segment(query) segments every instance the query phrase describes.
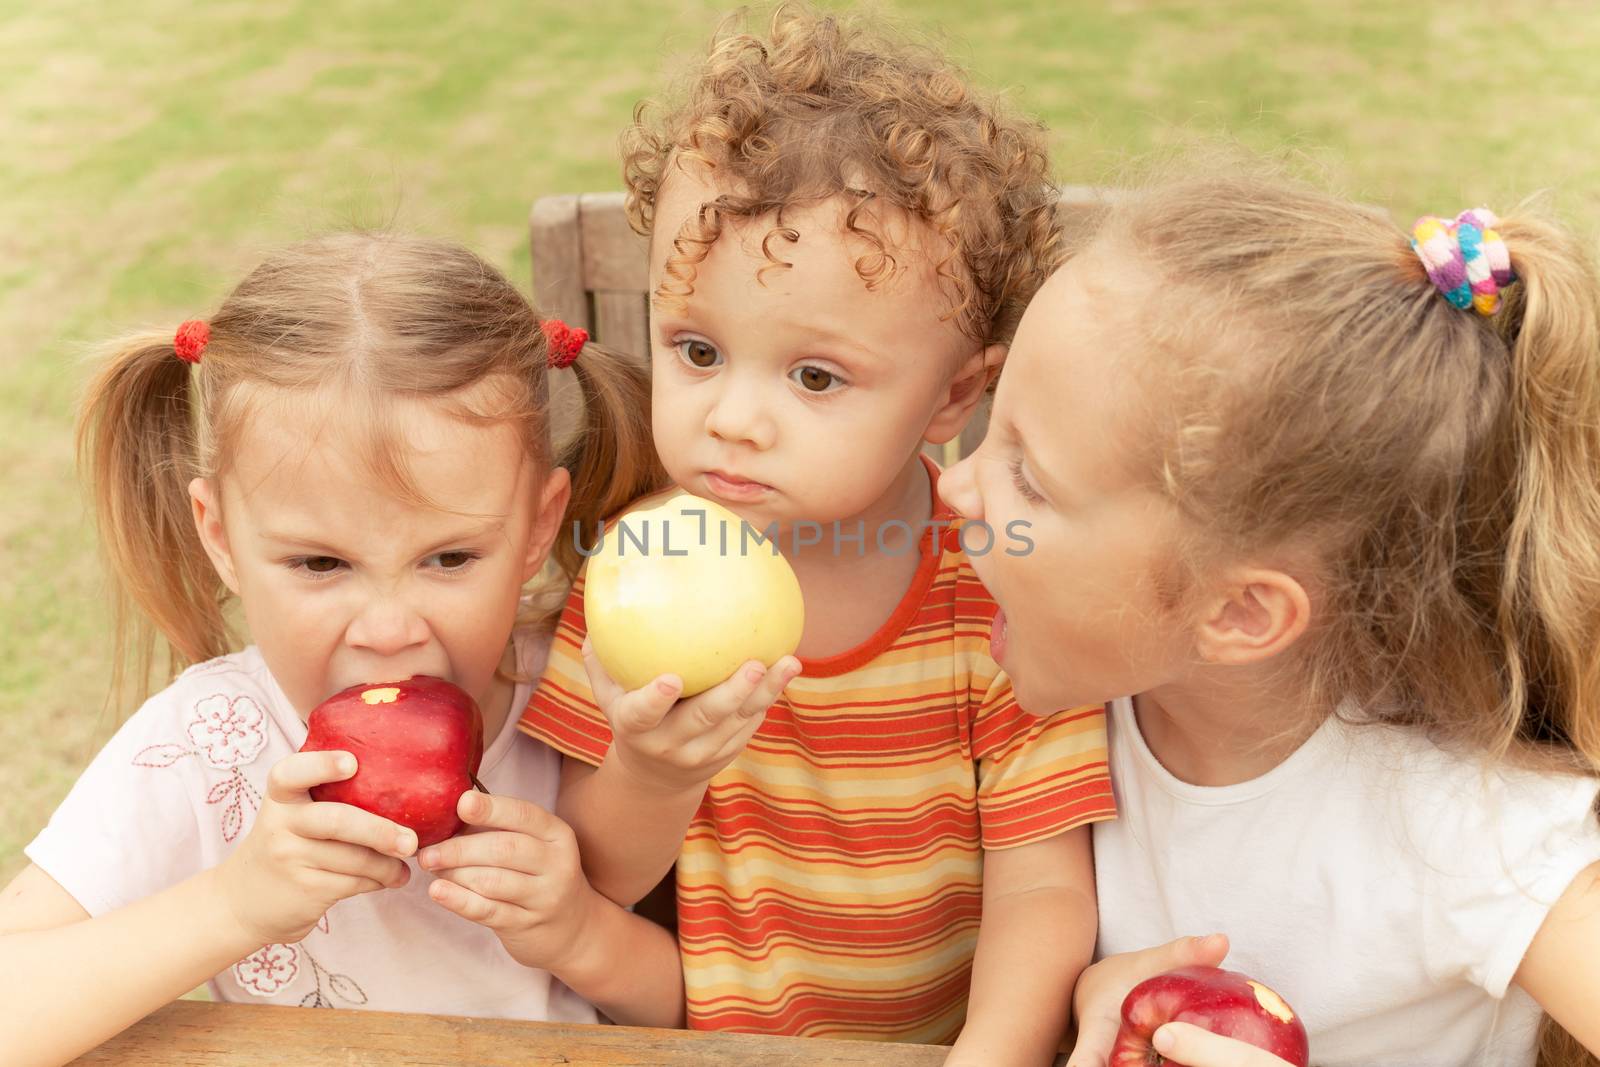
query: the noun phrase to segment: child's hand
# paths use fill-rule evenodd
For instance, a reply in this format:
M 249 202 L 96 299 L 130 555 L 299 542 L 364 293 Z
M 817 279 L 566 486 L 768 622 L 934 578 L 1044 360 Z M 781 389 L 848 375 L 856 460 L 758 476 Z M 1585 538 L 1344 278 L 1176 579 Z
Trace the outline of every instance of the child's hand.
M 350 805 L 312 801 L 308 790 L 315 785 L 347 779 L 357 771 L 354 755 L 339 751 L 292 753 L 273 766 L 267 778 L 267 793 L 253 826 L 236 851 L 217 867 L 217 881 L 233 914 L 252 939 L 261 944 L 299 942 L 335 902 L 361 893 L 406 885 L 410 872 L 403 860 L 416 849 L 417 837 L 410 829 Z
M 754 659 L 744 664 L 727 681 L 680 702 L 681 679 L 665 674 L 640 689 L 627 692 L 606 673 L 586 639 L 582 652 L 595 700 L 608 719 L 613 733 L 612 756 L 629 775 L 648 787 L 671 793 L 703 787 L 715 774 L 732 762 L 761 724 L 767 711 L 790 681 L 802 671 L 798 659 L 788 655 L 768 669 Z
M 1079 1035 L 1066 1067 L 1106 1067 L 1121 1023 L 1121 1005 L 1134 986 L 1165 971 L 1186 966 L 1218 966 L 1228 953 L 1228 941 L 1224 935 L 1215 934 L 1204 937 L 1183 938 L 1155 948 L 1107 957 L 1086 969 L 1079 979 L 1072 998 Z M 1193 1067 L 1253 1067 L 1281 1062 L 1256 1048 L 1206 1033 L 1203 1054 L 1214 1058 L 1193 1061 Z M 1224 1048 L 1243 1047 L 1267 1060 L 1217 1058 L 1213 1042 L 1224 1042 Z M 1188 1035 L 1182 1037 L 1184 1052 L 1198 1047 Z M 1167 1058 L 1184 1063 L 1192 1063 L 1175 1052 L 1162 1054 Z M 1162 1031 L 1180 1026 L 1172 1023 Z M 1184 1025 L 1183 1030 L 1198 1030 Z
M 1191 1024 L 1175 1022 L 1164 1025 L 1154 1033 L 1152 1041 L 1160 1055 L 1168 1062 L 1181 1063 L 1190 1067 L 1294 1067 L 1286 1061 L 1253 1045 L 1231 1038 L 1223 1037 Z
M 575 837 L 565 822 L 537 805 L 520 799 L 468 791 L 458 800 L 458 815 L 466 823 L 484 830 L 463 833 L 421 850 L 418 864 L 438 877 L 429 887 L 429 896 L 448 910 L 494 931 L 512 957 L 526 966 L 559 972 L 580 946 L 590 915 L 601 900 L 582 874 Z

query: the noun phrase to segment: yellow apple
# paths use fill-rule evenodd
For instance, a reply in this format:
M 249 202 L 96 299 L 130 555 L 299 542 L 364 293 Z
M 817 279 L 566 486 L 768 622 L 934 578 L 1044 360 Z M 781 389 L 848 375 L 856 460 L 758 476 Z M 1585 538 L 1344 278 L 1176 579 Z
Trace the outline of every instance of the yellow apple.
M 797 577 L 775 545 L 720 504 L 688 495 L 678 495 L 655 507 L 628 513 L 606 530 L 597 552 L 588 560 L 584 598 L 587 627 L 597 659 L 615 681 L 630 690 L 640 688 L 662 673 L 676 674 L 684 681 L 683 696 L 699 693 L 727 679 L 741 665 L 753 659 L 769 666 L 798 647 L 804 624 L 803 600 Z

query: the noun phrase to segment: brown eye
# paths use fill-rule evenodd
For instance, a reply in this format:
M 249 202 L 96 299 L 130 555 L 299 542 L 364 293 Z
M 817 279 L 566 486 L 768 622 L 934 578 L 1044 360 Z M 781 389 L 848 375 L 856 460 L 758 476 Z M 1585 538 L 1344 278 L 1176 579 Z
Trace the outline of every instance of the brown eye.
M 833 374 L 820 368 L 807 366 L 800 369 L 797 375 L 797 380 L 806 390 L 814 392 L 823 392 L 828 390 L 837 380 Z
M 720 360 L 719 354 L 714 346 L 704 341 L 691 339 L 679 342 L 678 347 L 683 357 L 695 367 L 705 369 L 715 366 Z
M 318 557 L 308 557 L 303 561 L 303 565 L 307 571 L 319 574 L 326 574 L 331 573 L 338 569 L 341 561 L 334 557 L 320 556 Z

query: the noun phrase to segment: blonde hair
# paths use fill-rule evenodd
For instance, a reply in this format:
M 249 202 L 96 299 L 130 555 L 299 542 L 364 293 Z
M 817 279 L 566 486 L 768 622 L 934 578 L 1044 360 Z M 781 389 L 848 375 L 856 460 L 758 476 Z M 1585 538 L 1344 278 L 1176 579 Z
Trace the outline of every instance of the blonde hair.
M 656 205 L 670 168 L 688 160 L 708 165 L 722 194 L 706 204 L 675 234 L 658 298 L 669 301 L 692 294 L 696 269 L 729 221 L 774 218 L 761 246 L 771 268 L 786 266 L 775 246 L 796 236 L 783 222 L 786 207 L 841 197 L 852 203 L 843 225 L 873 249 L 855 261 L 855 270 L 870 289 L 895 273 L 897 251 L 873 228 L 869 208 L 888 204 L 927 224 L 944 245 L 936 262 L 937 276 L 953 296 L 947 316 L 980 343 L 1008 341 L 1028 299 L 1059 262 L 1059 231 L 1042 127 L 1010 115 L 972 90 L 962 72 L 935 51 L 895 39 L 857 17 L 824 14 L 792 2 L 775 9 L 766 39 L 742 31 L 738 15 L 724 22 L 683 96 L 657 115 L 649 103 L 641 104 L 623 140 L 629 219 L 641 234 L 652 233 Z
M 570 468 L 574 487 L 566 516 L 588 536 L 601 518 L 666 481 L 649 436 L 649 375 L 637 362 L 593 345 L 573 364 L 585 401 L 584 429 L 559 457 L 550 454 L 546 341 L 536 311 L 502 275 L 474 254 L 451 243 L 385 233 L 344 233 L 301 242 L 272 255 L 242 281 L 208 320 L 210 339 L 197 368 L 178 359 L 171 333 L 133 337 L 115 343 L 87 390 L 76 431 L 80 465 L 90 484 L 100 540 L 113 578 L 115 642 L 113 700 L 120 697 L 129 657 L 143 693 L 160 636 L 167 645 L 169 671 L 226 653 L 234 641 L 224 614 L 228 591 L 212 567 L 194 527 L 188 485 L 193 478 L 223 475 L 262 386 L 297 393 L 335 391 L 340 402 L 358 406 L 371 429 L 363 457 L 375 478 L 422 504 L 402 459 L 391 409 L 395 399 L 429 397 L 463 420 L 515 423 L 531 461 Z M 553 555 L 568 580 L 582 562 L 577 543 L 563 532 Z
M 1319 707 L 1353 696 L 1370 715 L 1475 747 L 1493 759 L 1515 756 L 1580 771 L 1600 770 L 1600 283 L 1583 247 L 1559 227 L 1520 209 L 1499 223 L 1517 278 L 1492 319 L 1455 309 L 1433 288 L 1404 234 L 1380 214 L 1280 178 L 1249 175 L 1177 180 L 1113 202 L 1093 246 L 1151 269 L 1164 312 L 1148 316 L 1147 350 L 1162 364 L 1141 371 L 1170 384 L 1151 393 L 1161 428 L 1146 466 L 1206 541 L 1183 552 L 1188 584 L 1219 558 L 1310 546 L 1318 610 L 1299 661 Z M 1546 1063 L 1593 1063 L 1551 1025 L 1543 1046 Z

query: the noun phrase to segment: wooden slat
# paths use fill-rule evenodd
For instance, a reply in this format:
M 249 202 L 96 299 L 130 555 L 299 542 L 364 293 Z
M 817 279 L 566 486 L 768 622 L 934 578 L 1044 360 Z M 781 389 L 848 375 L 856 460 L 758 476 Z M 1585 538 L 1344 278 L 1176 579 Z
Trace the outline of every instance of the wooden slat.
M 591 291 L 610 290 L 633 290 L 644 292 L 648 287 L 648 241 L 632 230 L 626 219 L 623 193 L 589 193 L 582 195 L 579 206 L 579 222 L 582 233 L 582 276 L 584 288 Z
M 647 317 L 648 307 L 645 293 L 638 290 L 625 291 L 602 290 L 594 292 L 595 323 L 595 336 L 598 341 L 613 349 L 634 356 L 646 364 L 649 360 L 649 350 Z
M 531 264 L 536 309 L 544 316 L 560 318 L 573 327 L 592 328 L 588 300 L 581 269 L 580 197 L 575 194 L 540 198 L 532 206 L 529 219 Z
M 543 1067 L 616 1067 L 621 1064 L 673 1067 L 940 1067 L 949 1049 L 934 1046 L 754 1036 L 621 1027 L 518 1022 L 431 1015 L 180 1001 L 167 1005 L 106 1044 L 73 1062 L 76 1067 L 309 1067 L 360 1065 L 364 1067 Z

